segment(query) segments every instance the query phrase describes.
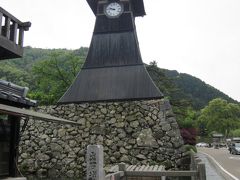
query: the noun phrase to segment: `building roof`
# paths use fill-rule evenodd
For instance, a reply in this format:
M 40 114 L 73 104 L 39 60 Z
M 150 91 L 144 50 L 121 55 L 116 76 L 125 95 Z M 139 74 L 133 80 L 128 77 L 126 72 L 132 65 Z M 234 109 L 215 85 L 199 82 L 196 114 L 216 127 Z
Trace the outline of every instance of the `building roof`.
M 212 137 L 219 138 L 224 137 L 224 135 L 219 133 L 214 133 L 216 134 L 212 134 Z
M 0 104 L 0 112 L 3 113 L 16 116 L 23 117 L 30 117 L 34 118 L 34 120 L 38 119 L 41 120 L 53 122 L 58 123 L 67 124 L 78 125 L 82 125 L 82 124 L 72 121 L 71 121 L 61 118 L 56 117 L 46 114 L 33 111 L 19 108 L 14 107 L 2 104 Z
M 29 107 L 36 106 L 37 104 L 37 102 L 26 97 L 28 90 L 28 88 L 26 87 L 22 87 L 12 83 L 4 80 L 0 80 L 0 98 L 1 102 L 4 102 L 4 104 L 10 104 L 14 106 L 22 106 Z
M 76 122 L 70 121 L 65 119 L 52 116 L 47 114 L 41 113 L 26 109 L 21 109 L 24 108 L 29 108 L 37 105 L 36 101 L 26 98 L 27 93 L 29 89 L 26 87 L 22 87 L 9 82 L 4 80 L 0 80 L 0 113 L 5 113 L 5 114 L 17 116 L 22 117 L 31 117 L 35 120 L 37 119 L 47 121 L 58 123 L 69 124 L 77 125 L 81 125 L 82 124 Z
M 142 16 L 146 15 L 145 11 L 144 4 L 143 0 L 130 0 L 132 4 L 133 10 L 133 14 L 135 17 Z M 87 0 L 88 3 L 92 10 L 95 15 L 96 15 L 97 11 L 97 6 L 98 0 Z
M 61 98 L 58 103 L 61 104 L 75 103 L 90 102 L 113 101 L 135 100 L 152 99 L 158 99 L 163 97 L 163 95 L 156 86 L 145 69 L 144 65 L 136 65 L 134 66 L 106 67 L 100 68 L 82 69 L 78 75 L 75 81 L 67 91 Z

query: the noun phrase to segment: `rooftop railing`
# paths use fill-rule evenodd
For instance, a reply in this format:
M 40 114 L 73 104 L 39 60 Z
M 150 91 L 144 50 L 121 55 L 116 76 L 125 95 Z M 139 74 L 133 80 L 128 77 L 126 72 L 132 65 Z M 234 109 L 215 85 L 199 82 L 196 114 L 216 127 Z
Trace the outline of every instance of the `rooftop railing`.
M 8 12 L 2 8 L 0 6 L 0 59 L 5 59 L 10 58 L 21 57 L 23 53 L 23 48 L 24 32 L 29 30 L 31 23 L 29 22 L 22 22 Z

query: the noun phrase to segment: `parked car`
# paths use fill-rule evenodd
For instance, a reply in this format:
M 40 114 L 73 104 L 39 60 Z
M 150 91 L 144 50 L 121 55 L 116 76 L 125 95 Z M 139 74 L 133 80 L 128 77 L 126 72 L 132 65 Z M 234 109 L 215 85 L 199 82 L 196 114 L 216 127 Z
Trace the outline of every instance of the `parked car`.
M 218 144 L 219 148 L 226 148 L 227 146 L 227 144 L 225 143 L 220 143 Z
M 198 143 L 197 142 L 196 147 L 209 147 L 209 144 L 208 144 L 204 142 L 199 142 L 201 143 Z
M 230 154 L 240 154 L 240 143 L 233 143 L 229 146 L 229 150 Z

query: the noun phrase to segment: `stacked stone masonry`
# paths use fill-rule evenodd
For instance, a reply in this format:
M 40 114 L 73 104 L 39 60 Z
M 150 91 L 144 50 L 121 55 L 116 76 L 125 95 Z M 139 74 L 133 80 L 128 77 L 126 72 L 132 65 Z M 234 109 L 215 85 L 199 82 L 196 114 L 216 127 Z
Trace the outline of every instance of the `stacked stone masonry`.
M 170 168 L 176 168 L 181 165 L 181 161 L 186 154 L 184 148 L 183 143 L 178 126 L 170 105 L 168 101 L 164 99 L 158 100 L 122 102 L 107 103 L 75 104 L 43 107 L 39 107 L 38 111 L 50 114 L 59 117 L 78 122 L 82 125 L 79 126 L 65 125 L 47 122 L 30 120 L 27 127 L 21 138 L 20 146 L 19 165 L 21 172 L 43 174 L 51 176 L 66 175 L 69 177 L 78 177 L 84 174 L 86 168 L 86 164 L 85 160 L 87 145 L 92 144 L 98 144 L 103 145 L 104 151 L 105 165 L 108 166 L 122 162 L 138 165 L 143 164 L 163 164 Z

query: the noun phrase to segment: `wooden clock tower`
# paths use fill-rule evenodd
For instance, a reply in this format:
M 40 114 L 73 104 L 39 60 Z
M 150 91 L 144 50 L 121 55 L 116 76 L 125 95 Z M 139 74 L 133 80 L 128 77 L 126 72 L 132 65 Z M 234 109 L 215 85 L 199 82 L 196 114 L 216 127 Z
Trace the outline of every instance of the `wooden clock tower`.
M 145 12 L 143 0 L 87 0 L 88 3 L 96 17 L 96 21 L 92 39 L 88 54 L 84 65 L 71 86 L 59 101 L 60 104 L 102 101 L 140 100 L 145 99 L 154 99 L 163 97 L 163 95 L 153 82 L 146 70 L 142 61 L 138 43 L 135 25 L 135 17 L 144 16 Z

